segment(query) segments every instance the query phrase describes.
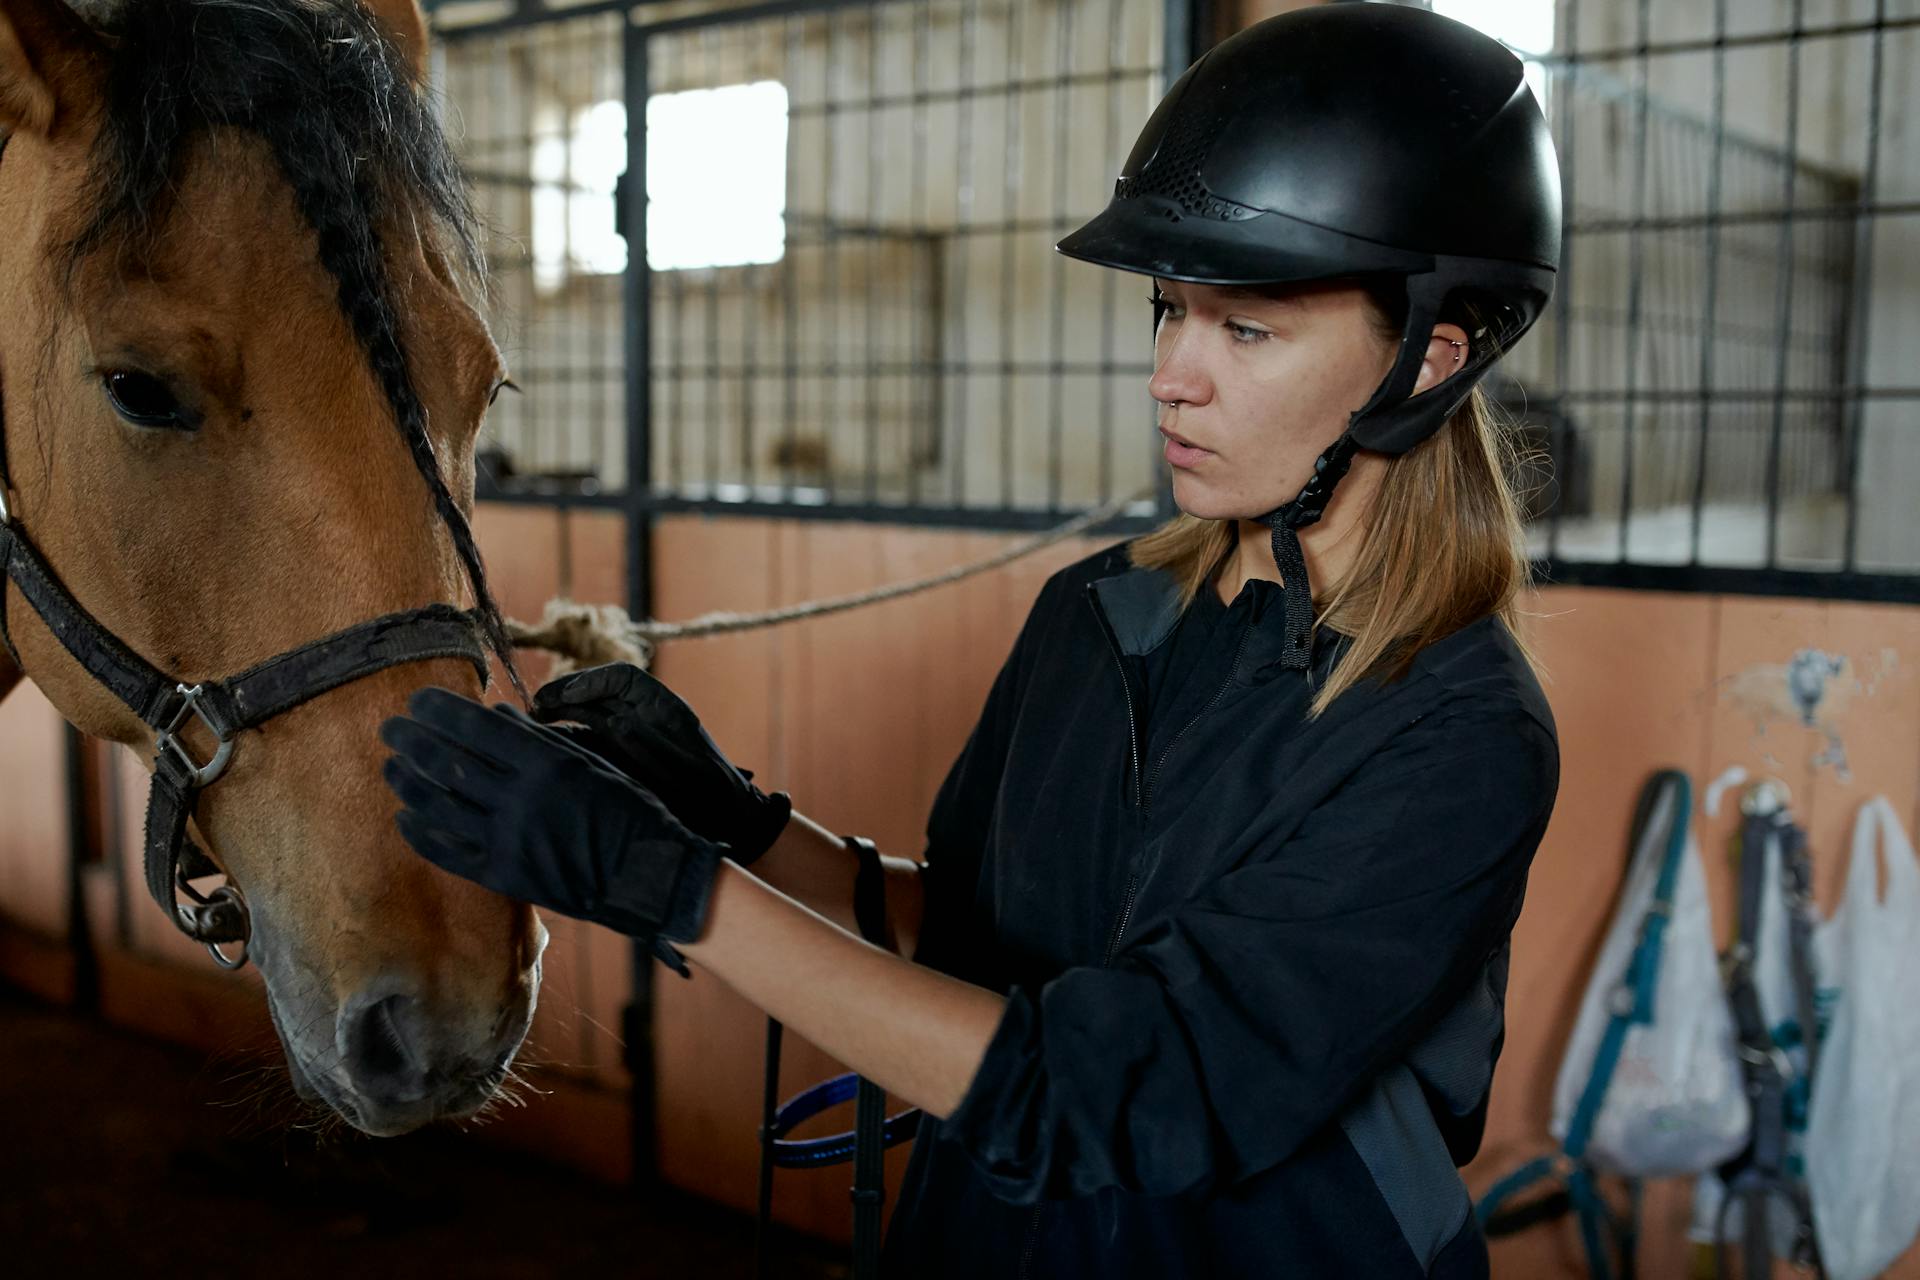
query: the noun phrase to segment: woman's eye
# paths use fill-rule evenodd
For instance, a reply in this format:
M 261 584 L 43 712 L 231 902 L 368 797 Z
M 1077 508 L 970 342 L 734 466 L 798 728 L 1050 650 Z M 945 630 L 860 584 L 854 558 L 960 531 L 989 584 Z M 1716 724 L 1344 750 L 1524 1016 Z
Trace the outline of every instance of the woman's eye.
M 1270 331 L 1255 329 L 1229 322 L 1227 326 L 1235 342 L 1245 345 L 1254 345 L 1273 336 Z
M 104 374 L 102 380 L 110 404 L 123 419 L 136 426 L 180 428 L 188 426 L 183 408 L 165 383 L 150 375 L 135 371 L 115 370 Z

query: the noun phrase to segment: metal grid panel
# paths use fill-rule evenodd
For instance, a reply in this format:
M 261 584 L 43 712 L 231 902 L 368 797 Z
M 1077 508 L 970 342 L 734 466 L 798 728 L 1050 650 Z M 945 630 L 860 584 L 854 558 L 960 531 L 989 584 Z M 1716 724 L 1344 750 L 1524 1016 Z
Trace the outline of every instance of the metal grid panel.
M 1543 59 L 1567 198 L 1568 231 L 1560 292 L 1538 335 L 1518 352 L 1557 467 L 1558 499 L 1534 530 L 1534 547 L 1558 580 L 1920 600 L 1920 526 L 1911 499 L 1888 472 L 1861 468 L 1863 457 L 1920 465 L 1914 369 L 1920 336 L 1903 318 L 1920 298 L 1912 251 L 1920 246 L 1920 148 L 1907 136 L 1888 149 L 1888 97 L 1920 67 L 1920 6 L 1883 0 L 1720 0 L 1696 6 L 1653 6 L 1649 0 L 1558 0 L 1559 52 Z
M 1056 258 L 1051 242 L 1098 206 L 1183 39 L 1178 3 L 1096 0 L 791 0 L 643 25 L 661 6 L 638 7 L 621 87 L 615 10 L 603 17 L 519 18 L 459 42 L 497 50 L 448 76 L 450 93 L 494 159 L 493 198 L 524 211 L 539 132 L 521 94 L 543 58 L 593 61 L 590 97 L 778 78 L 790 92 L 786 256 L 769 266 L 636 273 L 628 282 L 626 348 L 645 342 L 647 362 L 624 362 L 614 278 L 583 273 L 563 306 L 537 297 L 526 265 L 504 259 L 507 331 L 529 399 L 500 411 L 492 429 L 522 471 L 572 471 L 603 490 L 623 486 L 621 370 L 647 391 L 625 424 L 627 448 L 645 448 L 634 511 L 696 508 L 1029 528 L 1157 474 L 1143 386 L 1150 357 L 1146 324 L 1124 278 Z M 1504 369 L 1506 397 L 1557 463 L 1555 485 L 1539 504 L 1533 549 L 1558 581 L 1920 600 L 1920 520 L 1898 477 L 1919 466 L 1920 137 L 1887 124 L 1920 64 L 1920 0 L 1730 0 L 1662 7 L 1645 0 L 1555 0 L 1557 51 L 1540 57 L 1568 200 L 1566 259 L 1554 307 Z
M 921 0 L 893 4 L 826 6 L 664 25 L 643 36 L 650 94 L 778 79 L 789 91 L 785 254 L 776 264 L 649 272 L 652 492 L 661 503 L 757 504 L 909 519 L 1018 520 L 1103 500 L 1152 481 L 1147 308 L 1114 276 L 1053 254 L 1052 242 L 1100 207 L 1132 130 L 1157 101 L 1163 78 L 1162 8 L 1119 0 Z
M 435 78 L 444 91 L 449 131 L 473 179 L 477 206 L 488 228 L 487 252 L 493 280 L 493 305 L 489 319 L 520 394 L 503 393 L 489 415 L 481 447 L 493 473 L 532 475 L 573 492 L 619 490 L 627 480 L 621 424 L 625 415 L 622 276 L 576 241 L 576 231 L 592 224 L 592 205 L 603 203 L 606 231 L 614 231 L 612 196 L 589 181 L 582 127 L 584 113 L 623 99 L 622 13 L 610 12 L 518 26 L 439 43 Z

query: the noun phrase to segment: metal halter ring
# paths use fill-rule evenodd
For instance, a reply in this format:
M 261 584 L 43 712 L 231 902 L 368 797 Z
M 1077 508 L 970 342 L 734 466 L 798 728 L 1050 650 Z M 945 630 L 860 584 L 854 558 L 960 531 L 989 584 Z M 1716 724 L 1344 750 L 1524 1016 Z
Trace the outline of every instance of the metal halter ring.
M 216 963 L 224 969 L 236 970 L 246 966 L 251 932 L 250 913 L 243 896 L 231 885 L 222 885 L 205 896 L 192 887 L 181 870 L 176 869 L 175 884 L 178 889 L 192 899 L 195 905 L 175 904 L 177 917 L 185 932 L 199 940 L 206 917 L 230 908 L 238 915 L 241 929 L 238 951 L 231 959 L 220 950 L 221 943 L 213 941 L 202 942 Z
M 179 684 L 175 690 L 184 699 L 168 724 L 156 732 L 156 751 L 171 751 L 192 775 L 195 788 L 205 788 L 223 774 L 233 753 L 234 741 L 224 736 L 198 704 L 203 686 Z M 216 738 L 218 745 L 213 759 L 204 765 L 198 764 L 176 734 L 190 714 L 197 717 Z

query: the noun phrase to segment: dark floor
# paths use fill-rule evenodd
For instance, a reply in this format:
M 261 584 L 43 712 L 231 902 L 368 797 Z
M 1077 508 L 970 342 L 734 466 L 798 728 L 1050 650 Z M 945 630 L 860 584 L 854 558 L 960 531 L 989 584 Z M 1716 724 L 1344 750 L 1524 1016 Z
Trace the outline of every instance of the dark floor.
M 628 1277 L 743 1278 L 752 1275 L 753 1221 L 675 1192 L 639 1197 L 448 1129 L 375 1141 L 336 1126 L 324 1134 L 288 1128 L 259 1107 L 231 1105 L 248 1090 L 231 1064 L 208 1065 L 207 1055 L 154 1043 L 0 989 L 0 1274 L 9 1277 L 328 1277 L 458 1277 L 479 1280 Z M 847 1275 L 843 1257 L 813 1241 L 775 1236 L 775 1277 L 818 1280 Z

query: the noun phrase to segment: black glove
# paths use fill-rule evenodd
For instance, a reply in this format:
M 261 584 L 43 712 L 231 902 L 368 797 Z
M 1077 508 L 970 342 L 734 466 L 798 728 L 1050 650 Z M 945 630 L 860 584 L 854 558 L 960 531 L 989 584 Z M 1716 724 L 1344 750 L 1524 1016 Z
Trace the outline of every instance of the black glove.
M 767 795 L 751 782 L 751 772 L 735 768 L 711 739 L 690 707 L 659 680 L 635 665 L 615 662 L 566 675 L 539 688 L 533 700 L 533 715 L 542 722 L 576 721 L 590 728 L 608 745 L 597 749 L 669 805 L 673 813 L 700 835 L 729 845 L 729 857 L 744 867 L 763 855 L 786 827 L 793 807 L 785 791 Z
M 657 955 L 687 977 L 685 960 L 663 940 L 692 941 L 700 936 L 724 846 L 689 831 L 652 793 L 595 754 L 505 703 L 490 708 L 444 689 L 427 687 L 409 698 L 409 715 L 387 719 L 379 736 L 395 752 L 383 768 L 386 782 L 403 803 L 395 824 L 414 849 L 438 865 L 492 890 L 653 942 Z

